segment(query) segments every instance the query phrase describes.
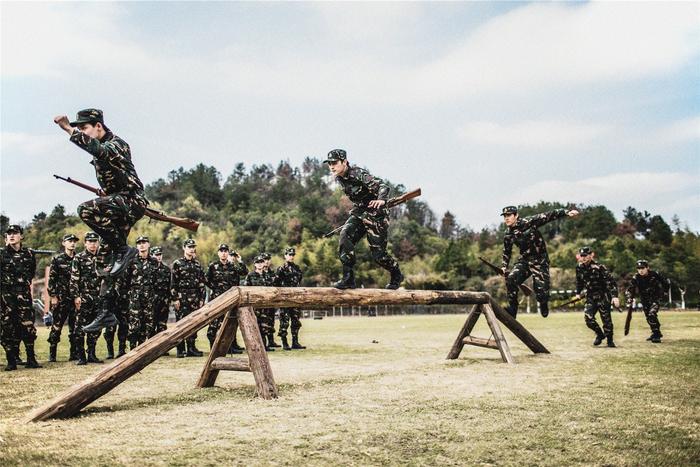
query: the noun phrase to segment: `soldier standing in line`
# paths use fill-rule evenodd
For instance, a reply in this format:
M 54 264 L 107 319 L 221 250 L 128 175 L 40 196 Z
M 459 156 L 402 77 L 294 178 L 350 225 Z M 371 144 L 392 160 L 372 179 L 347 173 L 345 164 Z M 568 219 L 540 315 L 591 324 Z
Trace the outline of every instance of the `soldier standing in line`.
M 241 277 L 246 275 L 248 271 L 240 256 L 234 251 L 232 255 L 236 262 L 231 261 L 231 254 L 228 244 L 220 244 L 218 248 L 218 261 L 213 261 L 208 267 L 206 275 L 206 280 L 207 286 L 211 289 L 210 302 L 231 288 L 240 284 Z M 224 318 L 216 318 L 209 326 L 207 334 L 211 349 Z M 229 348 L 230 353 L 242 353 L 242 349 L 237 345 L 236 338 L 236 334 L 234 334 L 234 340 L 230 350 Z
M 118 321 L 111 310 L 118 294 L 114 280 L 136 256 L 136 249 L 129 246 L 127 240 L 131 227 L 144 215 L 148 202 L 144 193 L 144 187 L 137 174 L 132 160 L 129 145 L 122 139 L 115 135 L 105 125 L 102 111 L 97 109 L 86 109 L 78 112 L 76 120 L 71 123 L 66 115 L 55 116 L 54 122 L 70 135 L 70 141 L 90 154 L 99 184 L 104 195 L 81 204 L 78 208 L 78 214 L 83 221 L 103 239 L 106 247 L 102 253 L 107 257 L 107 252 L 111 253 L 108 267 L 99 269 L 108 274 L 95 320 L 87 326 L 86 331 L 97 331 L 104 327 L 116 325 Z
M 169 304 L 171 272 L 167 265 L 162 262 L 162 247 L 156 246 L 151 249 L 151 255 L 158 261 L 159 265 L 156 274 L 156 280 L 154 292 L 155 296 L 154 303 L 154 313 L 155 321 L 154 334 L 167 330 L 167 326 L 169 311 Z
M 71 266 L 70 290 L 76 310 L 75 347 L 78 359 L 77 365 L 85 365 L 89 363 L 103 363 L 96 357 L 95 348 L 101 331 L 85 331 L 84 327 L 95 319 L 100 301 L 100 291 L 103 280 L 97 273 L 99 242 L 99 236 L 94 232 L 87 232 L 84 237 L 85 249 L 74 256 Z M 86 358 L 85 345 L 87 340 L 87 356 Z
M 125 282 L 125 286 L 129 292 L 129 341 L 131 350 L 143 343 L 154 333 L 155 323 L 154 305 L 156 300 L 155 289 L 159 264 L 157 260 L 150 255 L 150 243 L 147 236 L 139 236 L 136 241 L 138 256 L 127 268 L 126 272 L 119 280 Z
M 247 286 L 269 286 L 273 285 L 269 281 L 269 277 L 265 273 L 265 260 L 261 255 L 259 255 L 254 258 L 254 269 L 247 274 L 244 285 Z M 273 347 L 269 345 L 270 343 L 268 338 L 270 333 L 269 326 L 269 321 L 264 309 L 259 309 L 255 308 L 254 312 L 256 316 L 258 325 L 265 348 L 266 351 L 274 351 Z
M 281 339 L 284 350 L 301 349 L 306 349 L 299 342 L 299 330 L 302 326 L 300 319 L 301 317 L 301 310 L 297 308 L 280 308 L 280 316 L 279 335 Z M 295 254 L 295 248 L 291 247 L 285 250 L 285 263 L 277 269 L 275 285 L 282 287 L 300 287 L 302 279 L 302 272 L 298 265 L 294 263 Z M 287 329 L 291 323 L 292 345 L 290 348 L 287 337 Z
M 106 327 L 103 336 L 105 341 L 108 354 L 106 358 L 111 359 L 115 358 L 114 353 L 114 338 L 116 334 L 118 342 L 118 351 L 117 358 L 126 354 L 126 344 L 129 332 L 129 295 L 128 284 L 124 281 L 117 278 L 115 286 L 116 288 L 116 299 L 112 307 L 113 314 L 116 317 L 118 324 Z
M 203 306 L 205 297 L 205 289 L 206 281 L 202 267 L 196 257 L 196 243 L 194 239 L 188 239 L 183 242 L 183 257 L 175 261 L 172 266 L 171 297 L 176 314 L 176 320 L 178 321 Z M 177 358 L 182 358 L 186 356 L 200 357 L 204 354 L 196 348 L 195 342 L 197 337 L 196 333 L 177 345 Z M 185 342 L 188 347 L 185 352 Z
M 611 301 L 613 306 L 619 307 L 618 289 L 616 283 L 604 265 L 593 260 L 593 253 L 590 247 L 584 247 L 579 250 L 580 263 L 576 266 L 576 299 L 585 296 L 586 300 L 584 314 L 586 325 L 597 334 L 593 345 L 598 346 L 607 337 L 607 347 L 616 347 L 613 340 L 613 324 L 611 316 Z M 602 331 L 596 320 L 595 315 L 599 311 L 603 325 Z
M 6 246 L 2 251 L 2 255 L 0 259 L 0 285 L 2 304 L 0 311 L 0 342 L 6 353 L 7 364 L 5 371 L 17 370 L 20 341 L 24 343 L 27 354 L 26 368 L 41 368 L 36 359 L 34 348 L 34 343 L 36 339 L 36 329 L 34 325 L 34 312 L 32 304 L 31 286 L 36 270 L 36 262 L 34 254 L 27 248 L 22 246 L 23 230 L 19 225 L 9 225 L 5 233 Z
M 53 323 L 48 337 L 49 347 L 49 362 L 56 362 L 57 346 L 60 341 L 62 329 L 67 320 L 68 326 L 68 337 L 70 349 L 68 361 L 73 361 L 77 359 L 74 340 L 76 316 L 75 306 L 70 293 L 71 264 L 75 255 L 76 243 L 79 239 L 73 234 L 65 234 L 62 240 L 63 252 L 52 258 L 49 269 L 49 277 L 47 289 L 50 300 L 50 306 L 53 316 Z
M 275 327 L 274 329 L 275 322 L 276 308 L 265 308 L 262 313 L 264 318 L 267 322 L 268 326 L 268 331 L 267 338 L 269 347 L 277 348 L 282 347 L 274 341 L 274 337 Z M 264 273 L 267 286 L 273 286 L 276 280 L 276 275 L 271 266 L 272 255 L 266 252 L 265 252 L 260 255 L 264 260 Z
M 343 267 L 343 278 L 333 286 L 340 289 L 355 288 L 354 266 L 356 261 L 355 246 L 366 233 L 372 257 L 378 265 L 390 272 L 390 281 L 387 285 L 386 289 L 398 289 L 403 279 L 398 263 L 387 251 L 389 219 L 386 203 L 389 198 L 390 188 L 384 181 L 371 175 L 367 170 L 349 164 L 345 150 L 335 149 L 329 152 L 325 162 L 354 206 L 340 233 L 339 257 Z
M 547 317 L 549 313 L 548 305 L 550 285 L 549 260 L 545 242 L 538 228 L 552 221 L 565 217 L 574 217 L 580 214 L 577 210 L 560 209 L 520 219 L 516 206 L 508 206 L 502 209 L 502 214 L 506 228 L 504 239 L 502 263 L 502 269 L 505 276 L 509 303 L 507 310 L 515 319 L 517 315 L 519 286 L 532 274 L 536 298 L 540 308 L 540 312 L 543 317 Z M 512 270 L 508 273 L 508 266 L 511 259 L 513 244 L 518 246 L 521 254 Z
M 665 293 L 668 281 L 664 278 L 656 271 L 650 269 L 648 261 L 641 259 L 636 264 L 637 272 L 632 278 L 630 286 L 626 291 L 627 306 L 633 306 L 633 301 L 636 296 L 640 297 L 646 319 L 651 331 L 651 335 L 646 340 L 655 343 L 660 343 L 663 336 L 660 330 L 660 323 L 658 319 L 659 304 Z

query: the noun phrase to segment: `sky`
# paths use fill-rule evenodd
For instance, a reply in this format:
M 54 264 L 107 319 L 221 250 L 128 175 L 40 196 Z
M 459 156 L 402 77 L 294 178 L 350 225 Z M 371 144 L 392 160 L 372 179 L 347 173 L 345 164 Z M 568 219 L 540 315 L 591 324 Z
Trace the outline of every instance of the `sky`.
M 298 167 L 307 156 L 322 158 L 333 148 L 346 148 L 350 161 L 409 189 L 419 187 L 439 218 L 449 209 L 461 225 L 477 229 L 498 223 L 502 206 L 547 201 L 604 204 L 619 218 L 627 205 L 661 215 L 670 223 L 674 214 L 693 231 L 700 231 L 700 2 L 510 3 L 506 2 L 276 3 L 229 2 L 1 3 L 0 8 L 1 33 L 0 78 L 0 210 L 14 222 L 29 222 L 38 211 L 50 212 L 59 202 L 71 213 L 89 194 L 52 178 L 54 173 L 96 184 L 89 156 L 70 143 L 66 134 L 53 123 L 53 117 L 91 107 L 103 109 L 107 126 L 130 144 L 137 171 L 146 184 L 181 166 L 214 165 L 226 179 L 238 162 L 251 165 L 287 160 Z

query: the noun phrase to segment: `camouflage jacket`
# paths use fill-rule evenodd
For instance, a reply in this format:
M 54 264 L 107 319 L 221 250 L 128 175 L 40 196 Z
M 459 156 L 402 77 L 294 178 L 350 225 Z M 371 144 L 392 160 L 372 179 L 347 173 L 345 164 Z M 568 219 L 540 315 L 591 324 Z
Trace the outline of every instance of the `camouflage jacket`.
M 264 272 L 261 275 L 254 270 L 247 274 L 244 283 L 245 286 L 272 286 L 273 282 L 272 277 Z
M 342 188 L 355 207 L 352 211 L 361 210 L 366 210 L 369 202 L 377 199 L 387 201 L 389 196 L 390 188 L 382 179 L 373 176 L 365 169 L 355 166 L 350 166 L 345 177 L 335 177 Z M 377 211 L 386 211 L 386 208 L 381 208 Z
M 102 278 L 98 275 L 96 270 L 98 255 L 94 255 L 85 250 L 75 255 L 71 264 L 70 294 L 73 299 L 80 298 L 84 301 L 96 301 L 99 295 Z
M 664 278 L 656 271 L 650 270 L 646 276 L 636 273 L 631 280 L 630 285 L 625 294 L 629 304 L 636 296 L 640 296 L 642 303 L 652 303 L 661 301 L 666 291 L 668 284 L 668 280 Z
M 229 261 L 225 264 L 218 260 L 211 263 L 208 268 L 206 276 L 206 283 L 212 292 L 210 298 L 212 299 L 217 297 L 232 287 L 240 284 L 241 276 L 245 276 L 248 271 L 246 266 L 242 263 Z
M 49 295 L 53 297 L 70 298 L 70 287 L 71 267 L 74 256 L 72 257 L 68 255 L 64 252 L 52 258 L 49 271 L 49 280 L 47 288 Z
M 302 272 L 298 265 L 292 262 L 284 262 L 286 263 L 277 269 L 274 285 L 284 287 L 299 287 L 302 280 Z
M 150 255 L 144 258 L 137 256 L 128 267 L 127 271 L 119 278 L 125 282 L 125 286 L 129 292 L 129 296 L 130 300 L 150 299 L 154 296 L 157 279 L 157 271 L 160 263 L 154 257 Z
M 204 300 L 206 280 L 203 270 L 199 262 L 196 258 L 189 260 L 183 257 L 173 262 L 171 280 L 171 299 L 174 301 L 180 300 L 186 296 L 191 297 L 197 295 L 200 300 Z
M 618 289 L 615 281 L 605 266 L 592 260 L 587 264 L 579 263 L 576 268 L 576 292 L 579 296 L 585 293 L 587 299 L 596 298 L 607 298 L 608 300 L 618 295 Z
M 9 245 L 2 249 L 2 253 L 0 269 L 0 287 L 3 293 L 22 290 L 24 291 L 30 287 L 36 271 L 36 262 L 34 253 L 27 248 L 21 247 L 17 251 Z
M 171 285 L 171 272 L 167 265 L 161 262 L 158 266 L 156 273 L 156 281 L 154 287 L 155 294 L 157 298 L 167 300 L 170 295 Z
M 144 187 L 137 174 L 131 159 L 131 154 L 129 146 L 125 141 L 108 131 L 102 140 L 95 139 L 80 131 L 74 131 L 69 140 L 93 156 L 91 163 L 95 168 L 97 179 L 102 190 L 108 195 L 120 193 L 138 197 L 145 199 L 143 191 Z
M 506 228 L 504 239 L 502 262 L 502 267 L 507 268 L 511 259 L 513 245 L 518 245 L 520 252 L 522 261 L 543 263 L 549 261 L 544 239 L 538 229 L 538 227 L 558 219 L 566 216 L 566 209 L 558 209 L 556 210 L 531 216 L 518 220 L 515 225 Z

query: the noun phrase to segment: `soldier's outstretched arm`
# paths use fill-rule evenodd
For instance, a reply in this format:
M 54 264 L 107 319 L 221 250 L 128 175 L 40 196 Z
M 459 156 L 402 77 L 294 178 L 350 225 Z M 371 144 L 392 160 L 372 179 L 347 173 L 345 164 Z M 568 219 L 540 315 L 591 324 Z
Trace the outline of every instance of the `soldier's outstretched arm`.
M 556 210 L 527 217 L 523 220 L 527 226 L 532 227 L 539 227 L 544 225 L 548 223 L 570 215 L 569 212 L 576 213 L 572 215 L 578 215 L 578 211 L 569 211 L 565 209 L 556 209 Z

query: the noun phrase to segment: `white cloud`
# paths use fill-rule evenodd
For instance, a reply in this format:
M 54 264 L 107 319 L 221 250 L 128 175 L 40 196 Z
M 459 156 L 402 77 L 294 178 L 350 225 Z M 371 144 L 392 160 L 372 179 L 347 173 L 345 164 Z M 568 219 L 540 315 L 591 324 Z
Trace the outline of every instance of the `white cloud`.
M 670 143 L 692 141 L 696 141 L 700 140 L 700 116 L 678 121 L 668 125 L 658 130 L 654 136 L 657 141 L 661 143 Z
M 603 125 L 595 125 L 573 124 L 561 122 L 531 121 L 520 122 L 508 125 L 485 121 L 469 122 L 458 131 L 458 136 L 465 142 L 475 144 L 484 145 L 541 148 L 555 147 L 587 143 L 599 137 L 609 131 L 609 128 Z

